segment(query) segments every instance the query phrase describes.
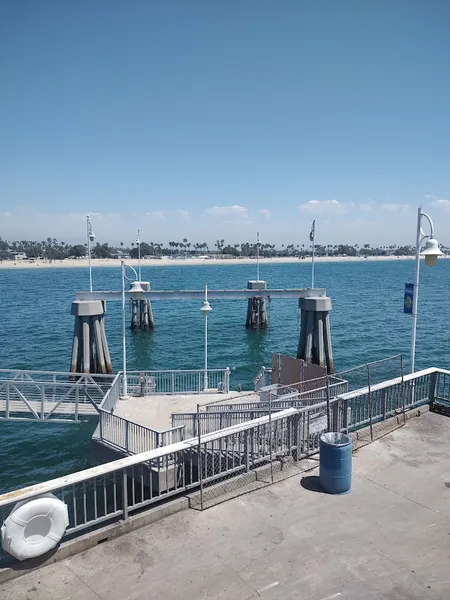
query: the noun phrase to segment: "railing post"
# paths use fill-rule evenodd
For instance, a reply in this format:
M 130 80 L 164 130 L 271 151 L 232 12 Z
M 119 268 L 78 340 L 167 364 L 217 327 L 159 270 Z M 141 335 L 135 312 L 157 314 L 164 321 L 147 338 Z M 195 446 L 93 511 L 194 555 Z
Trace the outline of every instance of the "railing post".
M 126 471 L 126 469 L 123 470 L 122 487 L 122 492 L 123 512 L 123 516 L 124 520 L 128 520 L 128 490 L 127 483 L 128 479 Z
M 129 421 L 127 420 L 125 420 L 125 449 L 128 453 L 129 439 Z
M 6 403 L 5 418 L 8 419 L 9 419 L 9 409 L 10 391 L 10 385 L 8 381 L 6 384 Z
M 45 418 L 45 385 L 43 384 L 41 384 L 41 412 L 40 416 L 41 420 L 44 420 Z
M 229 393 L 230 379 L 230 370 L 227 366 L 225 374 L 224 391 L 225 393 Z
M 400 357 L 401 379 L 402 381 L 401 385 L 402 391 L 402 404 L 403 424 L 407 423 L 406 422 L 406 404 L 405 400 L 406 394 L 406 388 L 404 380 L 403 356 L 401 353 Z
M 382 420 L 384 421 L 386 418 L 386 389 L 382 389 L 381 392 L 381 412 Z M 403 382 L 402 384 L 402 396 L 403 394 Z
M 100 409 L 99 414 L 99 424 L 100 436 L 100 440 L 103 441 L 103 411 L 104 410 Z
M 438 378 L 438 374 L 435 370 L 430 376 L 429 400 L 430 408 L 432 409 L 435 401 Z
M 203 512 L 203 474 L 202 463 L 201 454 L 202 456 L 201 449 L 201 431 L 199 414 L 200 412 L 200 406 L 201 405 L 197 404 L 197 419 L 198 449 L 198 456 L 197 460 L 198 470 L 198 474 L 200 489 L 200 507 Z
M 249 431 L 247 431 L 245 435 L 244 443 L 244 447 L 245 467 L 245 471 L 248 473 L 250 469 L 250 454 L 249 450 L 250 446 L 249 441 Z
M 349 426 L 348 419 L 348 414 L 349 408 L 348 403 L 348 399 L 343 400 L 343 428 L 345 433 L 348 433 Z
M 330 398 L 329 381 L 329 377 L 330 376 L 326 375 L 326 397 L 327 417 L 327 430 L 329 433 L 331 429 L 331 425 L 330 421 L 331 417 L 330 412 Z
M 175 382 L 175 376 L 173 372 L 171 375 L 171 393 L 174 394 Z
M 368 392 L 368 402 L 369 416 L 370 436 L 372 442 L 373 440 L 373 431 L 372 402 L 371 384 L 370 371 L 370 367 L 368 364 L 367 368 L 367 372 Z

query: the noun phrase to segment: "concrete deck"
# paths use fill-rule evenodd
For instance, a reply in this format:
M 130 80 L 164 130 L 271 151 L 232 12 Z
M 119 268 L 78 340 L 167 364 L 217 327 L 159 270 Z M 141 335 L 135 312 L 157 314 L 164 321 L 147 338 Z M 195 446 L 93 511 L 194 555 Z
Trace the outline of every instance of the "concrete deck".
M 159 431 L 167 429 L 171 427 L 171 414 L 177 412 L 196 412 L 197 408 L 197 404 L 203 405 L 211 402 L 216 402 L 245 401 L 245 397 L 254 400 L 258 399 L 256 392 L 238 392 L 234 391 L 227 394 L 221 393 L 181 395 L 182 394 L 170 395 L 155 395 L 139 397 L 131 397 L 126 400 L 120 400 L 115 407 L 114 414 L 139 424 Z
M 202 512 L 187 510 L 71 558 L 23 576 L 0 587 L 0 597 L 10 600 L 47 600 L 64 598 L 88 600 L 207 600 L 289 599 L 314 600 L 448 600 L 450 596 L 450 419 L 431 412 L 407 422 L 406 426 L 359 450 L 354 456 L 354 479 L 351 494 L 333 497 L 316 491 L 317 470 L 294 477 Z

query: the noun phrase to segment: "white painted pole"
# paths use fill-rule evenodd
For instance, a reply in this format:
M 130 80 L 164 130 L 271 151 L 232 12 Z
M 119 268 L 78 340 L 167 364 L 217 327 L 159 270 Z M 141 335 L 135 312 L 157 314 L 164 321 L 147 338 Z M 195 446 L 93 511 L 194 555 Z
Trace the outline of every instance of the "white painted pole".
M 260 249 L 260 239 L 259 232 L 257 232 L 257 281 L 260 281 L 260 271 L 259 267 Z
M 126 352 L 126 334 L 125 311 L 125 264 L 123 260 L 121 262 L 121 281 L 122 289 L 121 287 L 122 297 L 122 352 L 123 364 L 122 387 L 122 399 L 126 399 L 128 395 L 127 391 L 127 387 Z
M 205 362 L 204 369 L 205 369 L 204 374 L 204 391 L 207 391 L 208 387 L 208 311 L 205 311 L 205 335 L 204 346 L 205 344 L 204 353 L 204 364 Z M 207 285 L 205 285 L 205 303 L 208 300 L 207 295 Z
M 312 245 L 312 263 L 311 282 L 311 286 L 312 290 L 314 288 L 315 262 L 315 221 L 314 219 L 312 226 L 311 234 L 310 234 Z
M 89 279 L 90 285 L 90 292 L 94 291 L 93 290 L 92 274 L 91 263 L 91 240 L 92 232 L 89 215 L 87 215 L 87 236 L 88 258 Z
M 138 280 L 141 281 L 141 251 L 140 232 L 138 228 L 137 234 L 138 254 Z
M 419 285 L 420 263 L 421 228 L 422 209 L 421 205 L 418 209 L 417 222 L 416 247 L 415 260 L 415 273 L 413 289 L 412 321 L 412 335 L 411 340 L 410 365 L 411 373 L 414 373 L 415 367 L 415 355 L 416 339 L 417 319 L 418 303 Z

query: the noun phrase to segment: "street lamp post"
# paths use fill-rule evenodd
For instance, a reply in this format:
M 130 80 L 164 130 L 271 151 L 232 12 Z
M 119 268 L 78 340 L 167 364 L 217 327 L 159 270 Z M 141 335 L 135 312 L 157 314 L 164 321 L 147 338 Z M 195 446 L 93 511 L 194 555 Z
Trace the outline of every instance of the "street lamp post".
M 88 260 L 89 275 L 90 287 L 90 292 L 94 291 L 93 290 L 92 276 L 91 261 L 91 242 L 93 242 L 95 238 L 90 221 L 90 217 L 91 216 L 87 215 L 87 238 Z
M 259 267 L 260 251 L 260 236 L 258 231 L 257 233 L 257 281 L 260 281 L 260 271 Z
M 435 266 L 437 262 L 438 257 L 444 254 L 439 248 L 438 242 L 434 237 L 434 227 L 430 216 L 422 211 L 421 205 L 418 209 L 417 228 L 415 255 L 415 277 L 413 287 L 412 322 L 412 333 L 410 358 L 411 368 L 411 373 L 414 373 L 415 367 L 415 356 L 416 336 L 419 286 L 420 259 L 421 255 L 425 257 L 425 261 L 428 266 Z M 421 227 L 422 221 L 422 217 L 428 221 L 430 228 L 430 234 L 426 235 Z M 425 242 L 423 249 L 421 249 L 424 242 Z
M 207 294 L 207 285 L 205 285 L 205 297 L 201 310 L 204 315 L 205 319 L 205 327 L 204 350 L 204 391 L 207 391 L 208 387 L 208 314 L 212 309 L 208 301 Z
M 127 383 L 127 370 L 126 347 L 126 332 L 125 309 L 126 304 L 125 299 L 125 279 L 132 282 L 130 290 L 134 299 L 138 299 L 143 290 L 138 280 L 138 276 L 134 268 L 126 263 L 122 259 L 121 264 L 121 282 L 122 304 L 122 356 L 123 360 L 122 391 L 120 399 L 124 400 L 128 398 Z M 127 277 L 125 271 L 126 266 L 133 271 L 136 280 L 132 280 Z
M 140 231 L 138 228 L 136 243 L 138 247 L 138 280 L 141 281 L 141 248 L 140 235 Z

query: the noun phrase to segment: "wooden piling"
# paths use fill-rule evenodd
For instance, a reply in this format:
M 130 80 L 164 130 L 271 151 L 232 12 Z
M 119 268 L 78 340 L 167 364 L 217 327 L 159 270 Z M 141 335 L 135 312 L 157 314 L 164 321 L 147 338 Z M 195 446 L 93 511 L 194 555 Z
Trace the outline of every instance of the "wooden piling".
M 75 319 L 72 349 L 71 365 L 70 369 L 72 373 L 112 373 L 112 367 L 104 327 L 104 304 L 100 301 L 76 301 L 72 303 L 71 312 Z
M 266 305 L 266 298 L 255 293 L 255 296 L 248 299 L 247 306 L 247 313 L 245 326 L 252 329 L 261 328 L 266 328 L 268 324 Z M 248 281 L 247 289 L 255 290 L 255 292 L 265 290 L 267 289 L 267 283 L 264 281 Z
M 146 298 L 145 299 L 131 300 L 131 308 L 132 316 L 130 329 L 148 330 L 154 328 L 154 322 L 152 309 L 150 300 Z M 149 282 L 140 281 L 140 285 L 144 291 L 150 291 L 151 287 Z
M 327 372 L 330 374 L 334 372 L 334 367 L 332 355 L 331 334 L 329 320 L 329 312 L 331 309 L 331 300 L 325 296 L 313 298 L 300 298 L 299 305 L 301 309 L 301 328 L 297 354 L 297 358 L 323 366 L 327 366 Z

